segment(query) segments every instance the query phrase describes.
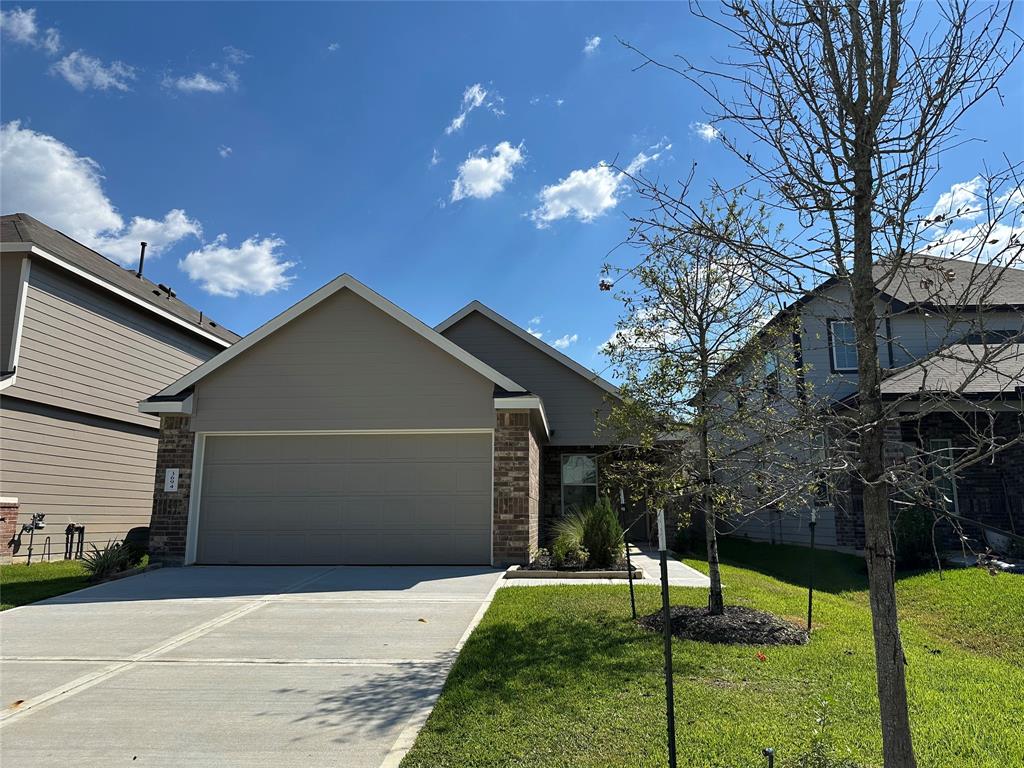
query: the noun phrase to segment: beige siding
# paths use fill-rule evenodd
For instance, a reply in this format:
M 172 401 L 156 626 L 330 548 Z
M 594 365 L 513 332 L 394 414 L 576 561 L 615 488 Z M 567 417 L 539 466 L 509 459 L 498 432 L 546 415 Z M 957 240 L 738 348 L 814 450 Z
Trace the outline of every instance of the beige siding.
M 490 562 L 491 482 L 491 437 L 489 433 L 428 435 L 318 435 L 214 437 L 206 438 L 199 519 L 197 563 L 283 564 L 485 564 Z
M 157 433 L 149 429 L 80 416 L 37 405 L 13 401 L 5 397 L 0 415 L 0 495 L 18 497 L 21 507 L 19 520 L 26 522 L 32 513 L 45 513 L 47 528 L 36 537 L 36 553 L 40 553 L 44 538 L 49 535 L 55 556 L 63 556 L 64 527 L 70 522 L 86 525 L 86 541 L 102 546 L 110 539 L 121 539 L 130 527 L 149 525 L 154 479 Z M 18 556 L 26 556 L 27 537 Z
M 584 445 L 599 444 L 603 441 L 595 435 L 595 410 L 607 413 L 604 390 L 508 331 L 478 312 L 473 312 L 444 331 L 444 335 L 476 357 L 543 399 L 552 434 L 550 443 L 554 445 Z
M 9 395 L 90 414 L 155 427 L 159 419 L 138 413 L 137 403 L 166 386 L 214 354 L 215 349 L 92 290 L 55 269 L 34 260 L 31 269 L 16 384 L 7 391 Z
M 493 383 L 350 291 L 341 290 L 207 376 L 196 385 L 192 425 L 196 431 L 491 428 L 493 424 Z
M 0 260 L 0 370 L 8 370 L 11 350 L 16 329 L 16 318 L 17 302 L 20 286 L 20 275 L 24 256 L 19 253 L 4 254 Z

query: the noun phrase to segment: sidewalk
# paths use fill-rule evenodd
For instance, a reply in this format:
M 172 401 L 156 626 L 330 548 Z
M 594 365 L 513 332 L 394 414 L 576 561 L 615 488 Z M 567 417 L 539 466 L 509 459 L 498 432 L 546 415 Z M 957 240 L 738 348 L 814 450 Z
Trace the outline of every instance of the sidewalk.
M 669 585 L 702 588 L 708 588 L 710 584 L 709 578 L 705 575 L 680 561 L 670 554 L 667 563 Z M 658 551 L 653 549 L 641 549 L 631 544 L 630 557 L 633 565 L 644 571 L 645 579 L 635 582 L 639 584 L 660 584 L 660 561 Z

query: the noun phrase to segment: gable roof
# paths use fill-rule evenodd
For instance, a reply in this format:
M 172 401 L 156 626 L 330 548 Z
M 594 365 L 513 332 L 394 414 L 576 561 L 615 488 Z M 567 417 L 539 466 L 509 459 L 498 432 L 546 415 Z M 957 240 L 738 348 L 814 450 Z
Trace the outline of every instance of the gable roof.
M 876 286 L 882 294 L 906 305 L 941 306 L 1024 306 L 1024 269 L 994 265 L 988 263 L 918 254 L 905 256 L 895 269 L 884 258 L 874 265 L 873 272 Z
M 883 396 L 944 392 L 961 394 L 965 396 L 1024 393 L 1024 343 L 1010 343 L 999 345 L 957 343 L 937 351 L 922 361 L 906 369 L 885 377 L 880 385 Z
M 571 358 L 531 334 L 519 326 L 480 302 L 474 300 L 435 327 L 435 331 L 442 333 L 476 311 L 528 344 L 552 358 L 587 380 L 616 397 L 620 396 L 619 389 L 596 373 L 588 369 Z
M 240 339 L 238 335 L 206 317 L 203 313 L 177 298 L 170 296 L 156 284 L 144 277 L 137 277 L 135 271 L 121 266 L 95 251 L 24 213 L 15 213 L 0 217 L 0 241 L 5 252 L 27 251 L 94 283 L 222 347 L 228 346 Z
M 524 388 L 441 335 L 404 310 L 375 292 L 347 273 L 339 276 L 307 296 L 246 336 L 232 346 L 210 359 L 144 402 L 155 402 L 181 395 L 197 382 L 293 320 L 340 291 L 348 289 L 417 334 L 508 392 L 526 393 Z

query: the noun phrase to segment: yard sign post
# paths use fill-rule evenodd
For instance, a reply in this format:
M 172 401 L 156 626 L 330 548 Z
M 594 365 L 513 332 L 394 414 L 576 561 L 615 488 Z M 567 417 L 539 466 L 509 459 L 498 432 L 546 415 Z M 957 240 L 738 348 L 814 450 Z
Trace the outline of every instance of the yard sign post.
M 664 510 L 659 510 L 657 516 L 662 596 L 665 669 L 666 704 L 669 768 L 676 768 L 676 748 L 674 714 L 674 701 L 671 638 L 672 634 L 669 597 L 667 559 L 667 545 L 666 540 Z
M 816 510 L 813 506 L 810 513 L 810 520 L 809 524 L 810 534 L 810 565 L 808 590 L 807 633 L 811 633 L 813 604 L 814 575 L 815 561 L 814 555 L 815 546 Z
M 631 565 L 630 550 L 629 543 L 627 539 L 627 534 L 630 526 L 623 532 L 623 540 L 626 554 L 627 570 L 627 575 L 629 586 L 632 615 L 634 622 L 637 618 L 635 599 L 633 577 L 633 570 Z M 626 520 L 626 506 L 624 489 L 620 487 L 620 508 L 621 512 L 620 516 L 622 520 Z

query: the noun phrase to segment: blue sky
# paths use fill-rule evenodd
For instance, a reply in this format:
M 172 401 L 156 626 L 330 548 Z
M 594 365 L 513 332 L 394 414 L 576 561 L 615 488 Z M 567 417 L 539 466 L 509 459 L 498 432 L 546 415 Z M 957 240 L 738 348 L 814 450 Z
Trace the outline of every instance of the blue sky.
M 676 76 L 653 70 L 633 71 L 637 59 L 615 41 L 619 36 L 662 58 L 679 52 L 704 63 L 723 51 L 726 41 L 679 4 L 400 4 L 4 3 L 0 115 L 5 126 L 2 211 L 24 210 L 129 262 L 142 238 L 158 245 L 145 264 L 148 277 L 174 286 L 180 296 L 237 332 L 246 333 L 336 275 L 346 271 L 432 325 L 475 298 L 564 346 L 565 352 L 598 371 L 606 366 L 596 349 L 612 332 L 618 308 L 610 294 L 597 291 L 600 266 L 627 232 L 626 215 L 640 206 L 599 162 L 638 163 L 665 179 L 682 178 L 696 161 L 699 185 L 711 177 L 739 181 L 743 172 L 716 141 L 705 141 L 696 124 L 704 119 L 702 98 Z M 965 135 L 980 139 L 944 157 L 933 195 L 976 176 L 985 160 L 996 165 L 1004 153 L 1020 161 L 1024 82 L 1020 65 L 1003 85 L 1004 105 L 990 98 L 963 121 Z

